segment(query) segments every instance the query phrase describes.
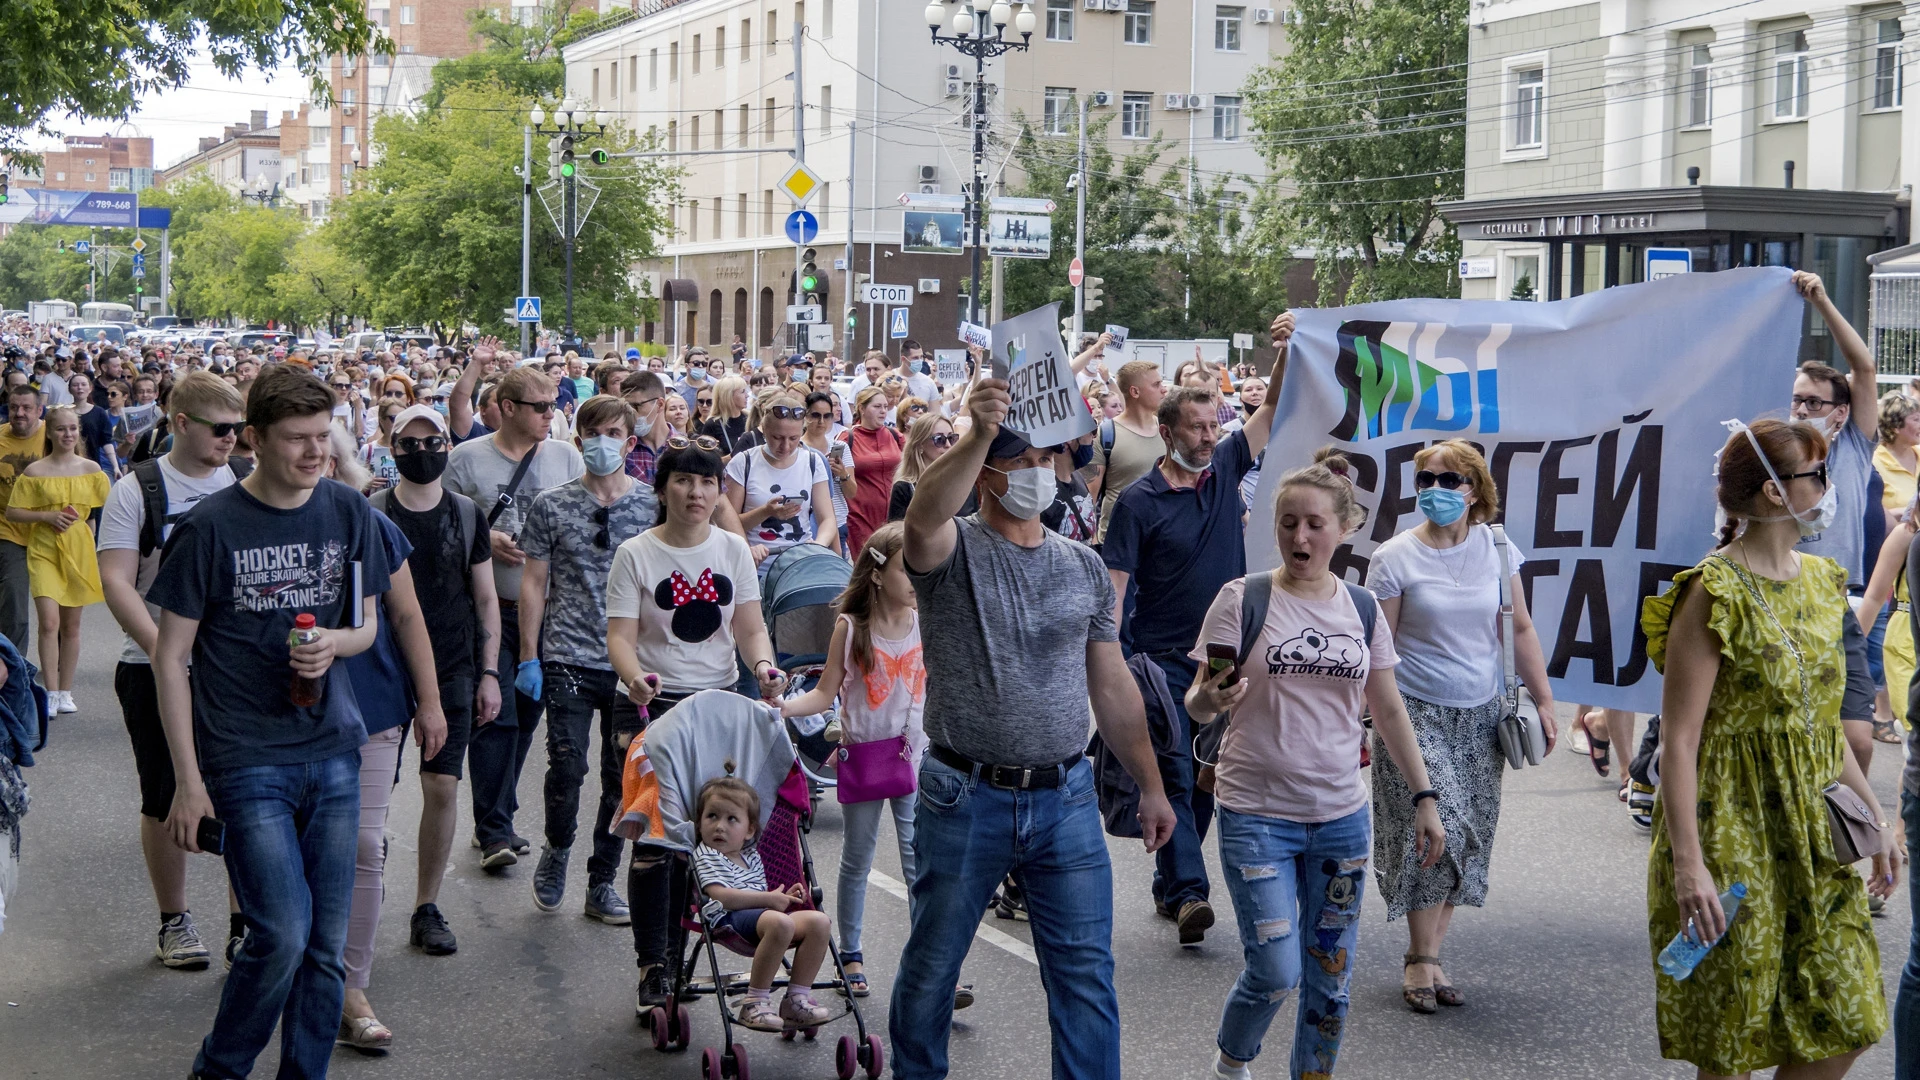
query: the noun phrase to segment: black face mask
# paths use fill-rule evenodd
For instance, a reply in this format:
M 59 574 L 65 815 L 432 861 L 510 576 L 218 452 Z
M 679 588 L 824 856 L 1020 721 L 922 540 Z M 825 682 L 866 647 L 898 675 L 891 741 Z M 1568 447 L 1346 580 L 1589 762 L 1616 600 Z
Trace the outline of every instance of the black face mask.
M 1094 453 L 1092 443 L 1083 446 L 1077 445 L 1072 449 L 1072 463 L 1074 470 L 1084 468 L 1092 463 Z
M 422 485 L 429 484 L 439 479 L 448 465 L 449 452 L 418 450 L 413 453 L 394 456 L 395 468 L 403 478 L 413 483 Z

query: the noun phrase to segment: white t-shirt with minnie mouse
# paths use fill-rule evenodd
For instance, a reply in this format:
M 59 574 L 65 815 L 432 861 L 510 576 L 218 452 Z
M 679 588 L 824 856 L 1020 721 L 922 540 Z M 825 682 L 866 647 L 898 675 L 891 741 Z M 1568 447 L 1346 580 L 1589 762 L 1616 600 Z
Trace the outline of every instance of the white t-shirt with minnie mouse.
M 654 528 L 623 542 L 615 553 L 606 590 L 606 616 L 638 620 L 637 651 L 641 669 L 661 675 L 661 689 L 678 694 L 733 686 L 738 678 L 732 620 L 736 605 L 760 600 L 758 577 L 747 543 L 736 534 L 713 526 L 706 541 L 691 548 L 668 545 Z

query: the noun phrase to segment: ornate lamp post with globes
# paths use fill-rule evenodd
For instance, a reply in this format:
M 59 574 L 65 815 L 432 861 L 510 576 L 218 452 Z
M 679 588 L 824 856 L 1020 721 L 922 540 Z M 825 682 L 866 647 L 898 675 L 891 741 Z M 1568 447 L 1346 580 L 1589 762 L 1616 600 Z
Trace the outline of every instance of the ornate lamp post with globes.
M 985 132 L 987 123 L 987 105 L 984 69 L 986 60 L 1014 50 L 1026 50 L 1037 21 L 1030 2 L 1022 2 L 1017 16 L 1007 0 L 964 0 L 951 9 L 939 0 L 933 0 L 924 11 L 934 42 L 948 44 L 975 61 L 973 113 L 973 174 L 966 198 L 972 249 L 969 321 L 978 324 L 981 320 L 984 187 Z M 1003 39 L 1003 32 L 1010 21 L 1021 38 L 1019 42 Z M 943 27 L 951 26 L 951 35 L 941 34 Z
M 563 206 L 561 229 L 565 253 L 565 320 L 563 333 L 567 348 L 578 345 L 573 319 L 574 261 L 578 232 L 577 207 L 577 166 L 574 149 L 575 138 L 602 135 L 609 129 L 610 117 L 605 111 L 592 112 L 590 118 L 585 105 L 569 95 L 558 106 L 552 116 L 552 125 L 547 127 L 548 116 L 543 108 L 535 104 L 527 116 L 535 134 L 551 136 L 549 176 L 562 184 Z M 604 152 L 595 152 L 603 155 L 595 160 L 604 160 Z

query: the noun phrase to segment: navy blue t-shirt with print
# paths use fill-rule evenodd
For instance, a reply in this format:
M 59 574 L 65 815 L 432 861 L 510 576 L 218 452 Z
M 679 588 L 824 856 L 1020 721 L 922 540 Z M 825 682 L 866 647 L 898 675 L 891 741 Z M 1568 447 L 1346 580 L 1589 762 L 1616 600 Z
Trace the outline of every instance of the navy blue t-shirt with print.
M 415 700 L 406 663 L 393 634 L 384 597 L 376 606 L 378 620 L 376 640 L 372 647 L 343 661 L 355 696 L 365 731 L 370 736 L 399 726 L 411 718 Z M 404 565 L 413 547 L 396 523 L 375 509 L 374 516 L 380 530 L 382 546 L 390 571 Z
M 266 506 L 237 483 L 200 501 L 174 529 L 163 550 L 161 567 L 147 597 L 150 603 L 199 623 L 192 655 L 195 735 L 202 770 L 320 761 L 358 747 L 366 737 L 353 692 L 340 665 L 328 671 L 319 705 L 299 708 L 290 701 L 289 635 L 297 614 L 312 614 L 320 628 L 349 626 L 353 563 L 361 564 L 364 593 L 383 594 L 389 586 L 389 567 L 371 506 L 355 490 L 324 478 L 299 509 Z

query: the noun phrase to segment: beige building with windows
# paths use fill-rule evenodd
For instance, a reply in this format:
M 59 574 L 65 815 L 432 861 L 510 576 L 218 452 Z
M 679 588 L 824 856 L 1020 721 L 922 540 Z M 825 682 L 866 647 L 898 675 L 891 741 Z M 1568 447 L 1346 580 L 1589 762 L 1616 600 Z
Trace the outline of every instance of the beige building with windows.
M 1906 37 L 1920 32 L 1920 14 L 1886 3 L 1809 8 L 1803 0 L 1761 0 L 1729 6 L 1721 0 L 1599 0 L 1495 0 L 1474 6 L 1470 47 L 1465 198 L 1443 211 L 1461 231 L 1463 296 L 1560 298 L 1689 267 L 1693 271 L 1776 264 L 1820 272 L 1839 306 L 1857 326 L 1868 326 L 1868 255 L 1905 242 L 1910 228 L 1912 164 L 1920 150 L 1920 108 L 1905 108 Z M 1823 326 L 1810 326 L 1810 352 L 1829 351 Z
M 234 193 L 253 192 L 255 181 L 265 176 L 270 188 L 281 181 L 281 131 L 268 125 L 268 110 L 253 110 L 248 120 L 226 126 L 221 135 L 202 137 L 194 154 L 163 169 L 155 178 L 155 186 L 165 187 L 170 183 L 196 173 L 205 173 Z

